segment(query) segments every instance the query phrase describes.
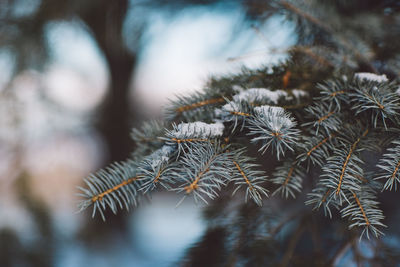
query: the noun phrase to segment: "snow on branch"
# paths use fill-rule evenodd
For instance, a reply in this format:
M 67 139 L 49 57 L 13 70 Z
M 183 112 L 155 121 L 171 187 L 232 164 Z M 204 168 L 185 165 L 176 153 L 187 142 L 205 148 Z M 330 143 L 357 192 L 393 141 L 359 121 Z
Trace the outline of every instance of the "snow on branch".
M 354 77 L 357 79 L 367 81 L 371 81 L 380 83 L 389 81 L 385 74 L 381 75 L 379 75 L 372 73 L 362 72 L 358 72 L 360 73 L 355 73 Z
M 85 180 L 87 188 L 81 188 L 83 199 L 80 205 L 82 209 L 93 206 L 93 214 L 99 212 L 103 218 L 106 209 L 116 212 L 138 202 L 141 196 L 160 189 L 182 193 L 185 197 L 190 196 L 205 203 L 220 196 L 223 189 L 233 194 L 244 194 L 245 203 L 250 199 L 260 206 L 264 204 L 269 191 L 284 198 L 301 198 L 300 194 L 309 189 L 307 203 L 315 209 L 323 207 L 325 215 L 334 216 L 333 209 L 340 211 L 341 216 L 350 219 L 350 228 L 358 226 L 369 238 L 369 233 L 379 236 L 381 232 L 383 214 L 377 203 L 377 189 L 396 189 L 400 180 L 400 141 L 394 141 L 386 151 L 382 156 L 377 165 L 378 174 L 372 174 L 365 157 L 375 147 L 389 144 L 399 129 L 400 118 L 399 114 L 400 108 L 399 85 L 395 81 L 389 82 L 387 76 L 368 73 L 357 73 L 350 79 L 343 75 L 324 81 L 307 82 L 305 87 L 292 83 L 299 89 L 287 88 L 281 91 L 283 73 L 287 73 L 286 66 L 267 73 L 269 79 L 259 79 L 255 81 L 253 72 L 214 82 L 202 92 L 197 92 L 186 97 L 182 96 L 172 103 L 168 110 L 170 116 L 162 122 L 145 123 L 142 128 L 133 130 L 131 135 L 137 146 L 136 150 L 127 161 L 113 164 L 91 175 Z M 269 150 L 276 159 L 261 166 L 255 162 L 266 160 L 263 156 L 251 158 L 251 143 L 257 143 L 262 154 Z M 266 169 L 272 176 L 269 181 L 265 173 Z M 374 180 L 384 180 L 383 184 Z
M 173 132 L 171 132 L 174 137 L 178 139 L 199 138 L 212 138 L 222 136 L 224 128 L 224 125 L 220 122 L 209 124 L 202 122 L 198 121 L 196 122 L 186 123 L 182 123 L 175 127 Z
M 238 94 L 233 96 L 233 100 L 237 102 L 244 101 L 251 103 L 260 102 L 266 104 L 274 104 L 276 105 L 280 99 L 288 97 L 288 93 L 282 90 L 277 90 L 273 91 L 268 89 L 262 88 L 251 88 L 246 90 L 245 90 Z
M 292 117 L 282 107 L 273 107 L 265 105 L 266 106 L 262 106 L 254 108 L 255 115 L 253 119 L 249 121 L 249 135 L 255 135 L 251 141 L 254 142 L 261 142 L 261 146 L 259 150 L 263 153 L 271 146 L 277 157 L 279 160 L 280 154 L 284 155 L 285 150 L 288 149 L 293 151 L 293 147 L 298 139 L 299 131 L 295 127 L 296 123 Z

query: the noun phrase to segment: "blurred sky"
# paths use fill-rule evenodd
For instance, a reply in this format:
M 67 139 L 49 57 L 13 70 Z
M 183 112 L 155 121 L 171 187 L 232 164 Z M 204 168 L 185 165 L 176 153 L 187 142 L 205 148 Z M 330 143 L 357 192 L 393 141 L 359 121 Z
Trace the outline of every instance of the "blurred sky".
M 139 208 L 132 219 L 131 244 L 120 242 L 107 255 L 84 247 L 68 238 L 77 233 L 82 221 L 81 215 L 76 213 L 76 186 L 81 184 L 82 178 L 102 164 L 103 145 L 96 132 L 87 127 L 88 122 L 106 93 L 109 77 L 105 61 L 88 31 L 79 21 L 48 23 L 46 30 L 46 39 L 50 47 L 51 57 L 43 72 L 28 70 L 18 74 L 11 83 L 19 104 L 15 106 L 0 105 L 0 114 L 7 114 L 12 108 L 18 110 L 18 132 L 10 130 L 16 121 L 5 116 L 0 119 L 1 125 L 11 126 L 0 129 L 0 138 L 9 140 L 10 147 L 17 148 L 24 145 L 23 165 L 32 175 L 34 193 L 50 207 L 59 235 L 67 241 L 57 246 L 57 266 L 69 267 L 94 265 L 98 266 L 167 266 L 183 254 L 184 249 L 200 237 L 205 228 L 200 219 L 200 207 L 193 205 L 192 200 L 187 200 L 177 209 L 173 209 L 180 197 L 155 196 L 151 205 L 145 204 Z M 267 24 L 259 26 L 258 30 L 242 27 L 244 12 L 234 6 L 228 10 L 204 8 L 187 8 L 173 14 L 156 11 L 148 13 L 148 26 L 145 31 L 138 66 L 133 76 L 131 97 L 145 112 L 156 116 L 162 112 L 162 108 L 174 95 L 200 89 L 211 74 L 218 75 L 237 72 L 243 66 L 256 67 L 283 59 L 285 55 L 268 53 L 269 49 L 276 47 L 282 48 L 290 46 L 295 40 L 291 25 L 276 16 Z M 11 227 L 26 239 L 36 239 L 34 225 L 25 209 L 21 207 L 12 192 L 13 175 L 9 173 L 1 178 L 0 211 L 0 227 Z M 5 86 L 12 70 L 12 58 L 5 52 L 0 52 L 0 88 Z M 0 147 L 0 173 L 6 174 L 8 169 L 12 169 L 13 156 L 9 147 Z M 54 106 L 49 106 L 42 101 L 43 97 L 51 100 Z
M 269 49 L 276 47 L 285 47 L 290 45 L 294 42 L 289 26 L 282 28 L 283 18 L 276 17 L 263 26 L 261 34 L 251 28 L 244 29 L 240 27 L 244 19 L 242 11 L 237 9 L 221 12 L 221 10 L 213 11 L 196 8 L 192 8 L 178 14 L 171 19 L 162 13 L 152 14 L 150 26 L 146 33 L 150 41 L 143 51 L 138 69 L 135 76 L 134 84 L 136 89 L 134 95 L 145 102 L 147 107 L 154 112 L 159 112 L 159 106 L 167 104 L 168 99 L 174 98 L 174 94 L 181 94 L 200 89 L 211 75 L 218 75 L 238 72 L 243 65 L 252 68 L 259 67 L 263 64 L 275 62 L 283 58 L 283 54 L 277 55 L 269 53 Z M 236 57 L 236 60 L 228 60 Z
M 226 10 L 195 7 L 183 9 L 172 16 L 167 12 L 154 11 L 148 14 L 149 24 L 145 31 L 143 39 L 145 43 L 139 57 L 139 63 L 132 82 L 133 96 L 139 103 L 143 103 L 143 108 L 156 114 L 161 112 L 160 105 L 166 105 L 174 95 L 200 89 L 211 75 L 218 75 L 238 72 L 242 66 L 254 68 L 283 59 L 284 55 L 270 53 L 268 49 L 288 47 L 296 41 L 290 24 L 279 17 L 270 20 L 258 30 L 249 27 L 243 28 L 244 14 L 239 7 Z M 89 109 L 96 105 L 104 95 L 108 81 L 108 75 L 104 59 L 93 40 L 78 22 L 74 23 L 58 22 L 48 26 L 47 38 L 50 44 L 53 62 L 48 68 L 46 81 L 51 89 L 49 95 L 62 104 L 75 109 Z

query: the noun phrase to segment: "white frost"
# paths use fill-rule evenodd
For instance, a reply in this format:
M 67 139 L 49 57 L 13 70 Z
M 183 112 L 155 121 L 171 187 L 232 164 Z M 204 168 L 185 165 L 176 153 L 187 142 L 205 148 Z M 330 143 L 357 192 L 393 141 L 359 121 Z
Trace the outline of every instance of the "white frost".
M 288 114 L 285 111 L 282 107 L 277 107 L 265 105 L 263 106 L 257 107 L 254 109 L 255 113 L 266 118 L 268 118 L 268 124 L 271 129 L 275 131 L 279 131 L 282 127 L 289 128 L 295 126 L 295 124 Z
M 277 104 L 280 97 L 287 97 L 288 94 L 284 91 L 280 90 L 272 91 L 268 89 L 262 88 L 252 88 L 247 90 L 246 90 L 234 96 L 233 95 L 233 100 L 237 102 L 244 101 L 248 102 L 261 101 L 268 101 L 272 104 Z
M 179 139 L 194 138 L 207 138 L 220 136 L 223 134 L 224 126 L 221 122 L 211 123 L 213 124 L 208 124 L 203 122 L 197 121 L 198 122 L 186 123 L 182 123 L 178 125 L 173 133 L 174 136 Z
M 266 105 L 262 105 L 264 106 L 255 107 L 254 110 L 255 113 L 260 115 L 265 114 L 267 114 L 273 116 L 279 116 L 284 115 L 284 110 L 282 107 L 278 107 Z
M 373 74 L 375 73 L 360 72 L 355 74 L 355 78 L 358 78 L 360 80 L 365 80 L 379 82 L 387 82 L 388 80 L 388 79 L 385 74 L 381 75 Z
M 293 89 L 292 92 L 295 98 L 297 99 L 302 97 L 306 97 L 308 96 L 308 92 L 304 91 L 305 90 Z

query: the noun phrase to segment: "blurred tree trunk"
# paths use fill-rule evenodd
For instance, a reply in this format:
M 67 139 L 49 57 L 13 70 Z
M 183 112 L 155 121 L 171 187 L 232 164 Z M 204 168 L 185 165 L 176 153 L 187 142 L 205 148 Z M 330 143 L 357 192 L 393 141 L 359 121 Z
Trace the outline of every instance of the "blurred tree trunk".
M 104 138 L 109 150 L 109 161 L 113 161 L 126 159 L 132 149 L 132 143 L 129 137 L 131 117 L 129 102 L 129 86 L 132 74 L 136 65 L 136 55 L 128 50 L 124 43 L 122 32 L 123 30 L 123 23 L 128 6 L 128 0 L 109 1 L 105 0 L 101 0 L 80 16 L 91 30 L 98 45 L 104 55 L 109 69 L 110 77 L 110 81 L 108 93 L 100 110 L 97 126 Z

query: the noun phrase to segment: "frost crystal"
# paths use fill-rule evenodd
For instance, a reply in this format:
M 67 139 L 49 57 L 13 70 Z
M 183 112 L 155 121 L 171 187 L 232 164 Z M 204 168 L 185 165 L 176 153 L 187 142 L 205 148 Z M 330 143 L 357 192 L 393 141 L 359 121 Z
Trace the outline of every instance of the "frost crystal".
M 188 123 L 182 123 L 178 125 L 173 133 L 174 136 L 179 139 L 192 138 L 207 138 L 220 136 L 223 134 L 224 126 L 221 122 L 214 123 L 212 124 L 208 124 L 203 122 L 197 121 L 198 122 Z
M 383 82 L 387 82 L 388 80 L 388 79 L 385 74 L 381 75 L 373 74 L 375 73 L 360 72 L 355 74 L 355 78 L 360 79 L 358 80 L 363 80 L 379 82 L 379 83 Z
M 272 104 L 277 104 L 279 99 L 283 97 L 287 97 L 288 94 L 284 91 L 280 90 L 272 91 L 268 89 L 262 88 L 253 88 L 246 90 L 234 96 L 233 95 L 233 100 L 237 102 L 243 101 L 251 103 L 251 102 L 260 101 L 268 101 Z

